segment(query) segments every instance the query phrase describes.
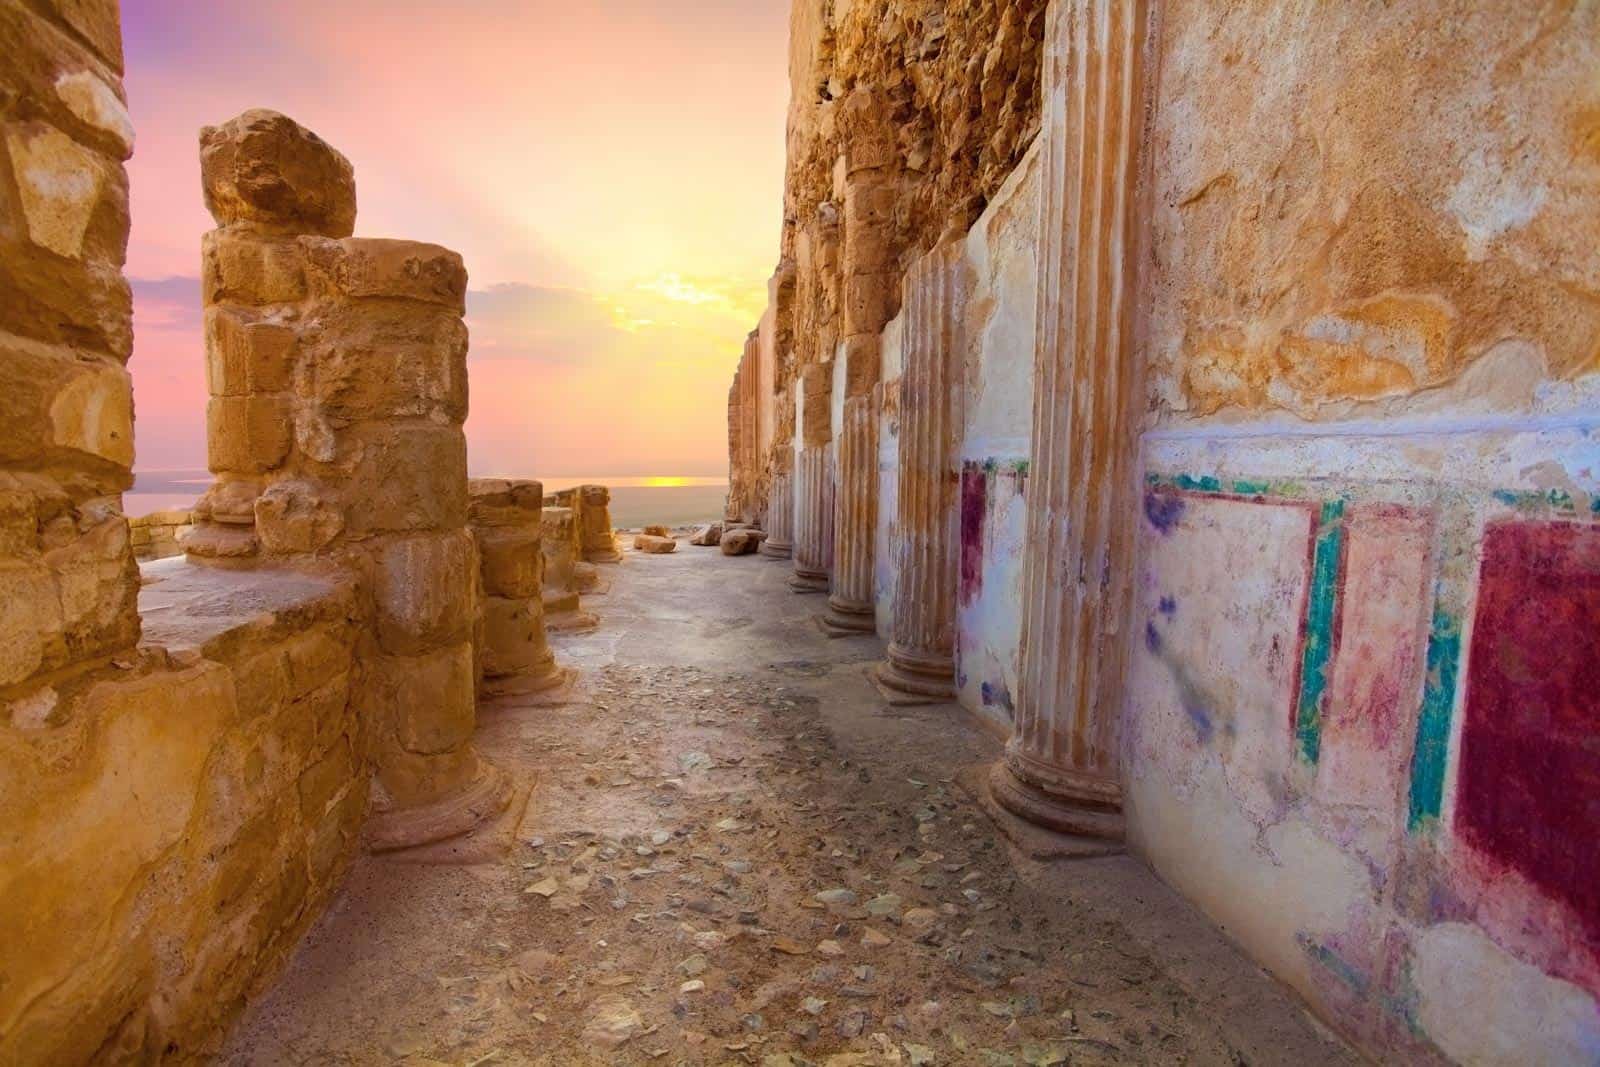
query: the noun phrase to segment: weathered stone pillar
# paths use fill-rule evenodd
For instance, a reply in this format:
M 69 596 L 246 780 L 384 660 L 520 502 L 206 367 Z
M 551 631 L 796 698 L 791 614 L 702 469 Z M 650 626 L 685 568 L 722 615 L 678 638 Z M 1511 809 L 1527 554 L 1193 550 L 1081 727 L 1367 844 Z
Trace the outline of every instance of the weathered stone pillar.
M 599 623 L 594 613 L 582 610 L 581 593 L 585 585 L 585 574 L 593 575 L 596 569 L 582 560 L 582 538 L 577 513 L 573 507 L 551 505 L 547 502 L 542 511 L 540 548 L 542 560 L 542 594 L 547 632 L 571 632 L 593 630 Z M 559 495 L 548 499 L 561 499 Z
M 581 485 L 552 494 L 555 506 L 570 509 L 573 516 L 578 555 L 584 561 L 592 563 L 615 563 L 622 560 L 609 512 L 610 492 L 608 487 L 601 485 Z
M 774 472 L 768 506 L 767 535 L 761 546 L 760 552 L 775 558 L 791 558 L 793 550 L 794 487 L 792 471 Z M 786 442 L 784 447 L 788 448 L 792 463 L 792 444 Z
M 207 205 L 220 227 L 204 237 L 203 290 L 210 403 L 208 410 L 209 459 L 219 479 L 196 506 L 196 526 L 183 543 L 192 561 L 248 566 L 251 560 L 321 560 L 362 574 L 375 614 L 375 636 L 363 657 L 376 777 L 368 843 L 377 850 L 427 843 L 464 832 L 505 806 L 508 785 L 473 749 L 476 675 L 473 642 L 479 564 L 467 523 L 465 443 L 467 334 L 463 319 L 467 275 L 459 255 L 431 244 L 350 237 L 356 210 L 353 170 L 341 154 L 282 114 L 251 110 L 201 134 L 202 176 Z
M 934 700 L 954 697 L 954 645 L 959 539 L 958 516 L 960 476 L 959 448 L 962 426 L 962 365 L 959 325 L 965 294 L 964 244 L 956 239 L 937 246 L 912 266 L 905 279 L 904 357 L 900 388 L 898 507 L 898 572 L 891 640 L 877 678 L 888 688 Z
M 128 184 L 124 163 L 132 152 L 133 130 L 123 103 L 120 30 L 115 6 L 4 2 L 0 2 L 0 233 L 0 700 L 30 701 L 35 708 L 55 704 L 50 681 L 69 668 L 101 663 L 136 644 L 141 633 L 136 603 L 139 578 L 121 505 L 134 454 L 131 382 L 125 367 L 132 345 L 130 289 L 122 274 L 128 234 Z
M 846 398 L 837 445 L 839 482 L 835 503 L 835 535 L 833 577 L 828 612 L 820 618 L 825 629 L 836 636 L 873 633 L 876 626 L 874 596 L 874 550 L 877 516 L 877 432 L 878 412 L 870 395 Z
M 872 389 L 881 378 L 881 331 L 894 313 L 893 212 L 897 190 L 896 176 L 897 148 L 884 99 L 874 91 L 858 87 L 844 101 L 840 111 L 844 179 L 843 330 L 844 411 L 838 439 L 839 477 L 837 488 L 834 583 L 824 626 L 835 633 L 871 633 L 875 628 L 873 597 L 877 506 L 876 413 L 871 404 Z
M 483 627 L 478 655 L 483 687 L 490 692 L 542 692 L 563 684 L 566 678 L 548 645 L 542 592 L 543 556 L 541 549 L 543 486 L 534 480 L 474 479 L 469 482 L 469 518 L 478 548 L 483 592 Z
M 795 592 L 827 592 L 833 557 L 834 497 L 830 409 L 833 363 L 816 363 L 805 367 L 800 382 L 800 423 L 801 447 L 796 458 L 794 577 L 790 583 Z
M 1144 111 L 1143 61 L 1148 5 L 1146 0 L 1055 0 L 1047 29 L 1039 289 L 1031 468 L 1028 491 L 1022 662 L 1014 733 L 991 781 L 997 800 L 1022 817 L 1064 831 L 1117 838 L 1122 832 L 1117 736 L 1138 501 L 1134 480 L 1139 373 L 1131 321 L 1137 233 L 1133 208 Z

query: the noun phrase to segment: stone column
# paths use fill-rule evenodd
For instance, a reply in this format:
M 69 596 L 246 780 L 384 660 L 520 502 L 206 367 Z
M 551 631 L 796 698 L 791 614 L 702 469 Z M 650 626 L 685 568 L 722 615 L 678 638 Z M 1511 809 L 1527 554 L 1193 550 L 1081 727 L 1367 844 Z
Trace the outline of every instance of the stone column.
M 840 113 L 844 182 L 843 320 L 844 424 L 840 429 L 833 588 L 823 626 L 836 634 L 873 632 L 875 628 L 873 597 L 877 502 L 876 419 L 870 396 L 881 375 L 881 331 L 894 313 L 893 212 L 897 191 L 896 174 L 897 148 L 884 99 L 874 91 L 858 87 L 843 102 Z
M 1145 102 L 1142 72 L 1149 6 L 1145 0 L 1055 0 L 1047 29 L 1038 325 L 1024 584 L 1023 653 L 1014 733 L 991 781 L 997 801 L 1019 815 L 1060 831 L 1118 838 L 1123 833 L 1118 772 L 1118 723 L 1136 528 L 1136 426 L 1139 376 L 1132 321 L 1136 236 L 1134 209 Z
M 912 266 L 905 279 L 904 360 L 901 381 L 898 496 L 898 570 L 892 637 L 877 678 L 885 685 L 904 694 L 942 700 L 954 697 L 955 612 L 959 545 L 958 523 L 963 363 L 958 333 L 965 292 L 964 242 L 955 239 L 936 247 Z
M 506 806 L 509 785 L 473 749 L 476 674 L 473 642 L 479 563 L 467 520 L 465 444 L 467 332 L 463 321 L 467 277 L 460 256 L 436 245 L 350 237 L 356 210 L 353 171 L 345 158 L 313 134 L 273 111 L 251 111 L 201 134 L 201 167 L 207 205 L 220 227 L 204 236 L 202 281 L 209 385 L 208 444 L 217 481 L 196 506 L 196 526 L 183 543 L 191 561 L 237 566 L 263 560 L 347 567 L 362 576 L 374 611 L 374 639 L 363 654 L 364 694 L 376 772 L 368 844 L 379 851 L 426 843 L 463 833 Z
M 581 485 L 555 494 L 558 505 L 573 509 L 582 560 L 592 563 L 615 563 L 621 560 L 609 511 L 610 493 L 608 487 L 600 485 Z
M 877 514 L 877 432 L 878 412 L 870 395 L 846 398 L 837 446 L 839 482 L 835 503 L 835 534 L 833 579 L 828 612 L 820 618 L 825 629 L 835 637 L 876 632 L 874 593 L 874 550 Z
M 792 471 L 774 472 L 768 506 L 767 537 L 763 542 L 760 551 L 768 556 L 786 559 L 792 557 L 793 545 L 794 487 Z M 792 444 L 785 443 L 792 458 Z
M 478 652 L 482 687 L 489 692 L 541 693 L 561 685 L 568 676 L 557 665 L 547 640 L 542 590 L 543 556 L 541 548 L 543 487 L 537 480 L 472 479 L 469 483 L 469 519 L 478 548 L 483 592 L 483 626 Z
M 833 559 L 834 497 L 830 411 L 833 363 L 815 363 L 804 368 L 800 383 L 800 424 L 801 446 L 796 461 L 794 576 L 790 583 L 794 591 L 804 593 L 827 592 Z
M 0 706 L 54 708 L 65 672 L 101 665 L 134 648 L 140 637 L 137 597 L 139 577 L 121 504 L 134 456 L 131 381 L 125 367 L 132 345 L 130 289 L 122 273 L 129 227 L 128 182 L 124 166 L 132 151 L 133 129 L 123 103 L 121 41 L 116 5 L 0 1 L 0 286 Z

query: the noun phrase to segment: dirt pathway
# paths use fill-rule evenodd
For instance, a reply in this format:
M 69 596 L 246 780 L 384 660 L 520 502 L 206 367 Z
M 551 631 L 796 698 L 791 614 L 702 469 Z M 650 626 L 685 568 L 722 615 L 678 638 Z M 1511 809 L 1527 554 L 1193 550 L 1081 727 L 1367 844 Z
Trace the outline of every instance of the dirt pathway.
M 871 639 L 828 641 L 809 621 L 822 602 L 786 590 L 787 565 L 755 557 L 732 559 L 684 544 L 673 557 L 628 556 L 605 596 L 586 601 L 604 620 L 599 633 L 555 639 L 559 656 L 584 672 L 573 702 L 553 709 L 500 703 L 481 712 L 480 750 L 533 784 L 526 810 L 506 827 L 510 846 L 500 855 L 485 841 L 476 862 L 434 866 L 371 858 L 359 861 L 340 900 L 298 953 L 282 980 L 235 1031 L 222 1058 L 228 1064 L 759 1064 L 765 1067 L 872 1064 L 1351 1063 L 1287 998 L 1128 857 L 1037 863 L 1013 849 L 958 781 L 963 771 L 996 758 L 999 745 L 954 707 L 888 710 L 864 677 L 882 647 Z

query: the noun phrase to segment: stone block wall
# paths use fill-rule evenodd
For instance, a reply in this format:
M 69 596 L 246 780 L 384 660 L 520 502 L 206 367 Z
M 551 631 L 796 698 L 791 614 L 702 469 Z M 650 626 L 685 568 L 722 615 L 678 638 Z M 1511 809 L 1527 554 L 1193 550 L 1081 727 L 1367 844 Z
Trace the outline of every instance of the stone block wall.
M 164 510 L 129 519 L 130 540 L 136 559 L 141 562 L 172 557 L 184 553 L 179 540 L 189 533 L 193 526 L 193 512 L 189 510 Z
M 125 364 L 131 352 L 131 290 L 122 273 L 128 233 L 128 184 L 124 164 L 133 150 L 133 132 L 123 100 L 120 31 L 115 5 L 3 1 L 0 8 L 0 162 L 0 363 L 6 388 L 0 390 L 0 694 L 10 694 L 130 648 L 138 640 L 137 572 L 119 496 L 131 483 L 133 445 L 131 382 Z
M 0 738 L 0 806 L 6 829 L 0 838 L 0 1058 L 5 1063 L 194 1062 L 213 1050 L 223 1028 L 272 975 L 325 904 L 359 845 L 370 768 L 357 700 L 361 667 L 356 651 L 366 622 L 354 582 L 319 577 L 200 569 L 175 558 L 150 565 L 141 599 L 146 643 L 118 671 L 86 674 L 66 686 L 56 707 L 12 705 L 10 736 Z

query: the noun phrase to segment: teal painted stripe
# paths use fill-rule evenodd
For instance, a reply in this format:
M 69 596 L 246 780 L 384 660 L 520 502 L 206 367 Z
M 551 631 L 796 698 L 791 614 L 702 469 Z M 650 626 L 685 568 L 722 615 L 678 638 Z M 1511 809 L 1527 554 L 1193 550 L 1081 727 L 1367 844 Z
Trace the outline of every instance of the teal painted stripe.
M 1419 714 L 1409 793 L 1409 827 L 1415 831 L 1438 819 L 1441 814 L 1452 712 L 1455 701 L 1461 649 L 1461 627 L 1459 619 L 1435 605 L 1427 652 L 1427 673 L 1422 703 Z
M 1312 585 L 1308 599 L 1299 696 L 1295 726 L 1296 750 L 1303 761 L 1315 764 L 1319 758 L 1322 708 L 1326 693 L 1337 609 L 1345 503 L 1341 497 L 1323 502 L 1316 535 L 1312 573 Z

